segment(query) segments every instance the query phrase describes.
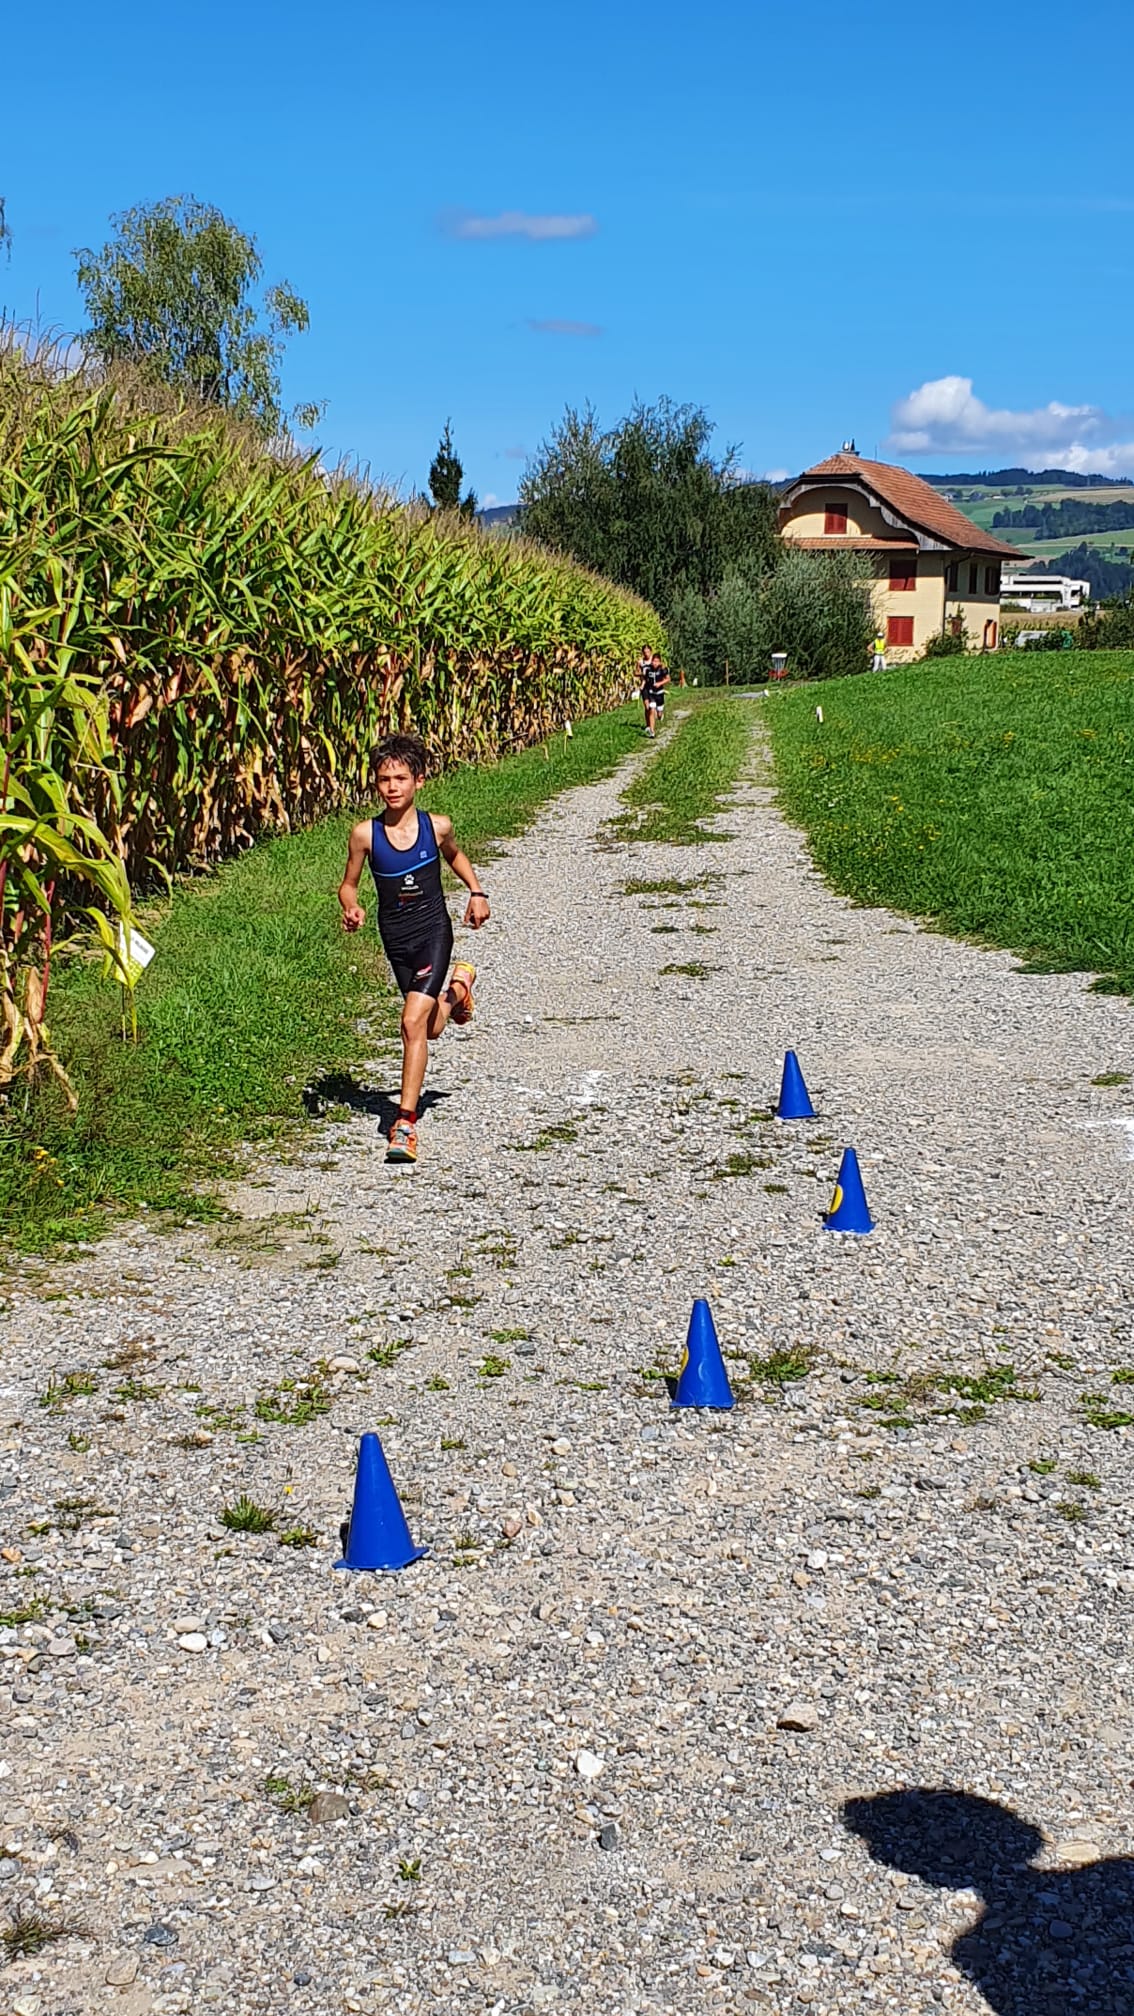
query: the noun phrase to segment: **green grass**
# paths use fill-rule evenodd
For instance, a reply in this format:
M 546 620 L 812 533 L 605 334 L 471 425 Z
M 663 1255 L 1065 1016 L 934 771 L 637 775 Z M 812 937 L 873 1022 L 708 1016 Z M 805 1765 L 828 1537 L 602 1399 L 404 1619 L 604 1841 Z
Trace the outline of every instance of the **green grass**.
M 1134 856 L 1126 830 L 1134 776 L 1134 652 L 1071 652 L 1057 656 L 1005 653 L 1001 656 L 932 662 L 823 685 L 824 724 L 816 722 L 812 689 L 771 695 L 767 704 L 782 803 L 806 830 L 814 857 L 834 885 L 865 903 L 882 904 L 935 921 L 948 931 L 1010 948 L 1038 971 L 1092 971 L 1107 991 L 1134 992 Z
M 0 1929 L 0 1944 L 8 1961 L 33 1957 L 51 1944 L 71 1936 L 83 1937 L 89 1936 L 85 1925 L 80 1920 L 48 1915 L 32 1905 L 19 1904 L 9 1922 Z
M 776 1350 L 764 1357 L 752 1356 L 748 1359 L 750 1376 L 770 1384 L 780 1386 L 806 1378 L 813 1367 L 810 1349 L 804 1345 Z
M 158 953 L 136 991 L 140 1043 L 122 1042 L 118 994 L 85 959 L 59 958 L 52 975 L 48 1022 L 80 1095 L 79 1113 L 71 1120 L 52 1085 L 18 1095 L 0 1127 L 0 1227 L 17 1251 L 42 1251 L 95 1236 L 113 1216 L 145 1209 L 183 1219 L 217 1217 L 214 1184 L 230 1168 L 237 1143 L 274 1140 L 311 1124 L 304 1088 L 318 1083 L 325 1106 L 351 1094 L 350 1070 L 396 1033 L 396 1004 L 375 932 L 373 891 L 366 891 L 367 928 L 354 938 L 341 932 L 336 898 L 353 814 L 343 813 L 302 833 L 265 842 L 212 875 L 180 882 L 170 899 L 142 909 L 141 920 Z M 461 769 L 427 787 L 422 802 L 453 816 L 461 845 L 482 865 L 493 843 L 519 834 L 550 797 L 608 773 L 642 741 L 634 706 L 578 724 L 574 733 L 487 767 Z
M 245 1494 L 241 1494 L 233 1505 L 224 1507 L 220 1514 L 220 1523 L 227 1529 L 234 1532 L 262 1534 L 275 1530 L 279 1523 L 279 1514 L 274 1508 L 262 1506 Z
M 296 1381 L 288 1379 L 281 1382 L 278 1388 L 259 1397 L 254 1404 L 254 1414 L 259 1420 L 293 1426 L 309 1425 L 313 1420 L 330 1411 L 332 1401 L 318 1379 Z
M 729 838 L 728 834 L 707 831 L 702 823 L 719 811 L 723 797 L 734 788 L 748 754 L 754 718 L 753 702 L 714 696 L 710 699 L 693 701 L 690 712 L 644 769 L 636 775 L 621 796 L 629 811 L 613 824 L 617 836 L 638 841 L 688 845 Z

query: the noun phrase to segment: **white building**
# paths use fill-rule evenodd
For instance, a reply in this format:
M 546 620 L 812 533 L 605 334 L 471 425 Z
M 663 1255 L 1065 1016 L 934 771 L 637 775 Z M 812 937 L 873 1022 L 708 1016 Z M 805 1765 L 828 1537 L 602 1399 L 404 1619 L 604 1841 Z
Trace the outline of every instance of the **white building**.
M 1090 596 L 1090 582 L 1068 577 L 1005 571 L 1000 579 L 1003 601 L 1015 603 L 1025 610 L 1033 612 L 1055 609 L 1065 610 L 1078 609 Z

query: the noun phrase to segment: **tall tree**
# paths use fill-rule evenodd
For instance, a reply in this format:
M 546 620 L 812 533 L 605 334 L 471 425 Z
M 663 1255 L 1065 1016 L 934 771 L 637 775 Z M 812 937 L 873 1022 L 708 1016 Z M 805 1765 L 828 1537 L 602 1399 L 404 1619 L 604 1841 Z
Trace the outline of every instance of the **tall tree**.
M 435 509 L 455 511 L 470 518 L 476 514 L 477 498 L 471 487 L 462 499 L 463 466 L 453 446 L 451 427 L 451 419 L 447 421 L 429 472 L 429 488 Z
M 592 409 L 569 410 L 526 470 L 520 489 L 523 530 L 644 595 L 666 617 L 679 598 L 713 592 L 731 568 L 756 578 L 774 564 L 777 552 L 775 500 L 769 488 L 741 481 L 734 448 L 717 461 L 709 451 L 712 426 L 703 408 L 662 399 L 651 406 L 640 402 L 614 429 L 602 431 Z
M 82 338 L 88 355 L 105 365 L 126 360 L 211 404 L 223 406 L 251 422 L 265 437 L 277 434 L 283 425 L 279 369 L 284 337 L 308 329 L 308 305 L 284 282 L 259 292 L 263 265 L 255 241 L 216 208 L 185 195 L 134 207 L 112 218 L 116 233 L 97 253 L 86 247 L 77 252 L 77 275 L 90 323 Z M 305 404 L 290 415 L 300 425 L 314 425 L 321 409 Z
M 874 617 L 870 584 L 856 559 L 785 552 L 778 536 L 776 495 L 768 485 L 744 480 L 733 448 L 717 461 L 710 452 L 711 424 L 703 408 L 663 399 L 650 407 L 640 402 L 613 430 L 601 430 L 592 409 L 569 411 L 525 472 L 520 491 L 522 529 L 646 597 L 665 619 L 674 664 L 706 681 L 767 676 L 771 650 L 788 649 L 794 666 L 814 677 L 862 670 Z

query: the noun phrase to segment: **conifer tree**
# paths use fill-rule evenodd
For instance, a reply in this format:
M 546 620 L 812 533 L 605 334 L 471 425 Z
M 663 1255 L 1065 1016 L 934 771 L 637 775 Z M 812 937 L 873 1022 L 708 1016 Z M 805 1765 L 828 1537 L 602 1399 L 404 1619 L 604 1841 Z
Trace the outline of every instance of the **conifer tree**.
M 429 488 L 435 509 L 455 511 L 466 517 L 473 518 L 477 509 L 477 497 L 470 487 L 462 499 L 461 490 L 463 466 L 453 446 L 451 430 L 451 419 L 447 421 L 429 472 Z

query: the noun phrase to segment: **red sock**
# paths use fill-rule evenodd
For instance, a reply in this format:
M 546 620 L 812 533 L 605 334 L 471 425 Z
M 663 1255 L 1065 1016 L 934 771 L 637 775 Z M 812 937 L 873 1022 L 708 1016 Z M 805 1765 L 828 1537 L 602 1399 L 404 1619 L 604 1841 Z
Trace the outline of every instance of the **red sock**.
M 400 1121 L 408 1121 L 412 1126 L 416 1124 L 417 1115 L 416 1110 L 409 1110 L 399 1106 L 397 1113 L 397 1119 Z

